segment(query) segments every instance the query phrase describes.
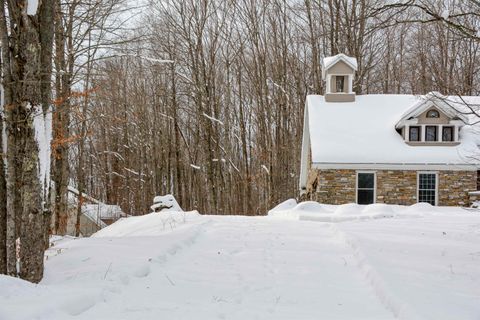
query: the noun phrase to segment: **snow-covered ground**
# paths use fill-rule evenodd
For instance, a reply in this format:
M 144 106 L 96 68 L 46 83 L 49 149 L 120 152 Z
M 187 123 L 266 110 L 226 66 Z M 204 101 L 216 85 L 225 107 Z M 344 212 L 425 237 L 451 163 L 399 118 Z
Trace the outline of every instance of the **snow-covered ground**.
M 410 207 L 390 206 L 324 206 L 313 203 L 297 204 L 291 201 L 278 207 L 265 217 L 217 216 L 170 212 L 123 219 L 88 238 L 55 238 L 53 247 L 48 250 L 44 280 L 38 286 L 6 276 L 0 276 L 0 319 L 297 319 L 480 319 L 480 213 L 459 208 L 434 208 L 424 205 Z

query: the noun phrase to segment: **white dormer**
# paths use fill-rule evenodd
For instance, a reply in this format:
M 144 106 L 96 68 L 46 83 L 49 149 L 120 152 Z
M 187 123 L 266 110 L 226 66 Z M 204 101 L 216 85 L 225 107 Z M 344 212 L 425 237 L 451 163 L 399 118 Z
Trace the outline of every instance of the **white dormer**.
M 406 143 L 413 146 L 438 145 L 459 145 L 459 131 L 467 121 L 466 117 L 449 104 L 448 98 L 436 92 L 431 92 L 426 95 L 418 102 L 409 109 L 402 117 L 396 126 L 397 131 L 401 133 Z
M 322 76 L 324 81 L 326 81 L 325 101 L 330 102 L 351 102 L 355 101 L 355 94 L 353 91 L 353 82 L 355 73 L 357 69 L 357 62 L 356 58 L 346 56 L 345 54 L 338 54 L 334 56 L 324 58 L 322 66 Z

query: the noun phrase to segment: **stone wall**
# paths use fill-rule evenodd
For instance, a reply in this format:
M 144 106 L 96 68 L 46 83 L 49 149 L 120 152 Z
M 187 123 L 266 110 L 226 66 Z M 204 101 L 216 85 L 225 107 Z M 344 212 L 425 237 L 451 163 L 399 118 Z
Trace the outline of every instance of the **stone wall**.
M 438 183 L 439 205 L 452 206 L 456 205 L 465 206 L 470 206 L 470 201 L 468 192 L 476 190 L 477 186 L 476 182 L 477 178 L 477 172 L 467 171 L 440 171 L 438 175 Z
M 377 197 L 376 202 L 390 204 L 410 205 L 417 202 L 417 171 L 407 170 L 402 171 L 398 170 L 379 170 L 377 173 Z
M 331 204 L 338 204 L 351 203 L 356 201 L 356 170 L 325 170 L 311 169 L 308 177 L 306 195 L 305 199 Z M 380 203 L 409 205 L 417 203 L 417 171 L 407 170 L 376 170 L 376 202 Z M 438 205 L 443 206 L 466 206 L 470 205 L 469 195 L 468 192 L 476 189 L 477 172 L 473 171 L 438 171 Z
M 334 204 L 341 204 L 355 202 L 356 200 L 356 170 L 322 170 L 312 169 L 310 171 L 307 183 L 307 198 L 323 203 Z

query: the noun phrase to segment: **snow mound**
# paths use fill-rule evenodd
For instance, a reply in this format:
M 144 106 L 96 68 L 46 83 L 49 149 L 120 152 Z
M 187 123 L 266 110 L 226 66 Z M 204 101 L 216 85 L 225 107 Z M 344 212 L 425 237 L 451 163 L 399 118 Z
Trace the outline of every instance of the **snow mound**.
M 181 211 L 172 211 L 164 212 L 160 213 L 152 213 L 141 216 L 134 216 L 120 219 L 116 222 L 92 235 L 92 237 L 124 237 L 147 236 L 155 236 L 171 230 L 187 226 L 191 223 L 199 220 L 200 214 L 196 211 L 185 212 Z
M 155 196 L 153 202 L 154 204 L 150 207 L 152 211 L 157 212 L 161 211 L 163 212 L 168 211 L 181 212 L 183 211 L 173 195 L 169 194 L 162 196 Z
M 331 214 L 332 212 L 327 206 L 314 201 L 308 201 L 302 202 L 297 204 L 296 199 L 290 199 L 281 203 L 269 211 L 268 214 L 270 216 L 293 219 L 297 220 L 304 216 L 308 215 Z
M 268 213 L 273 212 L 292 209 L 297 205 L 297 201 L 294 199 L 292 198 L 282 202 L 270 210 Z
M 358 215 L 361 211 L 361 206 L 357 204 L 353 203 L 350 203 L 346 204 L 340 205 L 336 208 L 335 213 L 337 215 Z
M 367 214 L 387 214 L 393 216 L 395 212 L 394 213 L 393 207 L 392 205 L 382 204 L 383 203 L 379 203 L 377 204 L 373 204 L 367 205 L 363 208 L 362 213 Z
M 12 296 L 19 295 L 35 290 L 36 285 L 29 282 L 21 279 L 0 274 L 0 288 L 3 288 L 0 291 L 0 298 L 8 298 Z
M 294 199 L 289 199 L 283 202 L 282 202 L 270 210 L 268 212 L 268 216 L 281 218 L 298 220 L 298 213 L 294 210 L 297 205 L 297 201 Z
M 313 212 L 318 214 L 327 213 L 332 213 L 332 211 L 329 211 L 325 206 L 317 202 L 311 201 L 307 201 L 300 203 L 293 209 L 300 212 Z
M 410 206 L 406 209 L 406 212 L 410 213 L 414 212 L 415 213 L 433 213 L 437 211 L 437 208 L 428 203 L 417 203 Z
M 428 203 L 417 203 L 409 206 L 388 204 L 379 203 L 367 205 L 361 205 L 354 203 L 350 203 L 339 205 L 332 205 L 324 204 L 313 201 L 307 201 L 299 203 L 295 205 L 296 201 L 293 199 L 289 199 L 270 210 L 267 214 L 271 217 L 294 220 L 302 220 L 326 222 L 340 222 L 356 220 L 381 219 L 388 218 L 418 218 L 430 215 L 447 214 L 460 214 L 465 213 L 465 208 L 457 207 L 443 207 L 433 206 Z M 472 211 L 478 209 L 471 209 Z
M 315 221 L 328 222 L 341 222 L 355 220 L 377 219 L 390 218 L 413 217 L 422 217 L 428 214 L 445 211 L 443 208 L 434 207 L 427 203 L 420 203 L 409 206 L 394 205 L 381 203 L 366 205 L 360 205 L 355 203 L 351 203 L 339 205 L 329 205 L 311 201 L 306 201 L 293 205 L 297 202 L 293 199 L 289 199 L 270 210 L 268 216 L 286 219 Z M 451 210 L 445 210 L 449 212 L 454 212 Z M 455 211 L 461 210 L 457 208 Z

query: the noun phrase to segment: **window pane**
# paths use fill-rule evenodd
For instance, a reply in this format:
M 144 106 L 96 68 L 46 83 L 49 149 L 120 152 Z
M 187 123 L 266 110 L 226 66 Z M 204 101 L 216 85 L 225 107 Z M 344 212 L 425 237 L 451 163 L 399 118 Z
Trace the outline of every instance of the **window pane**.
M 436 175 L 427 173 L 425 174 L 419 174 L 419 197 L 418 202 L 426 202 L 435 205 L 436 199 Z
M 409 140 L 412 141 L 420 141 L 420 128 L 418 127 L 410 127 L 409 130 Z
M 432 204 L 430 205 L 435 205 L 435 191 L 433 190 L 419 190 L 419 202 L 426 202 Z
M 370 204 L 374 203 L 374 190 L 358 190 L 357 201 L 358 199 L 358 204 Z
M 443 127 L 442 134 L 442 141 L 453 141 L 453 127 Z
M 374 174 L 372 173 L 358 173 L 358 188 L 362 188 L 361 189 L 365 188 L 369 188 L 373 189 L 374 187 Z
M 422 189 L 435 189 L 435 183 L 436 175 L 434 174 L 420 174 L 419 177 L 420 179 L 419 184 L 419 188 Z
M 427 117 L 428 118 L 439 118 L 439 116 L 440 116 L 438 111 L 434 110 L 430 110 L 429 112 L 428 110 Z
M 426 126 L 425 129 L 426 130 L 425 139 L 427 141 L 437 141 L 437 127 L 435 126 Z
M 336 76 L 336 91 L 339 92 L 344 92 L 344 76 Z

